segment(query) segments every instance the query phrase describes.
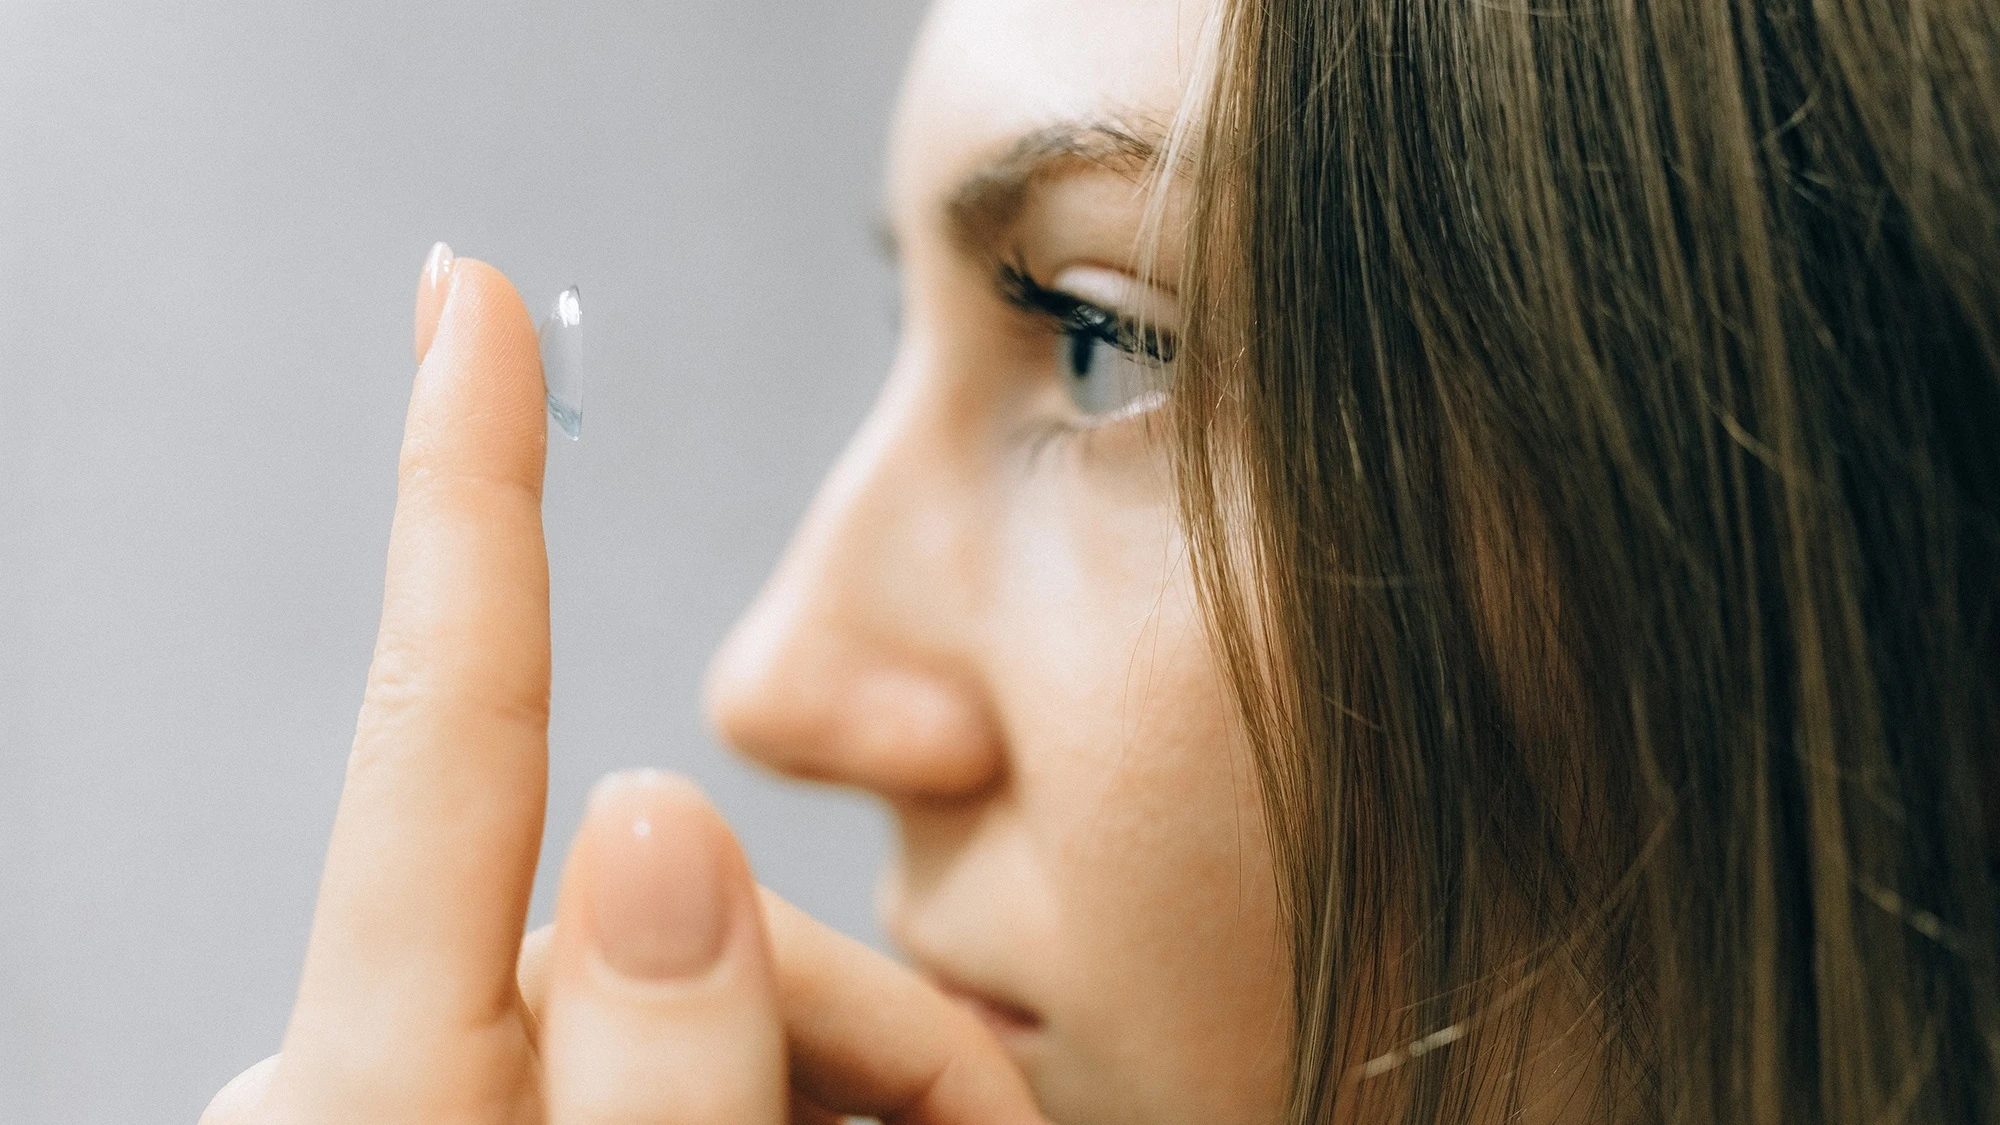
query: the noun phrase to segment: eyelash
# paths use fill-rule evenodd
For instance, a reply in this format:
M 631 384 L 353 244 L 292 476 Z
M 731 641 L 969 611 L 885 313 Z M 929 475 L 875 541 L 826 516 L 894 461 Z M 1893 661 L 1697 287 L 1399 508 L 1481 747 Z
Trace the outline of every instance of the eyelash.
M 1178 340 L 1170 333 L 1141 325 L 1138 321 L 1063 291 L 1040 285 L 1019 260 L 1000 263 L 995 281 L 1001 297 L 1008 305 L 1037 318 L 1059 333 L 1101 341 L 1132 355 L 1144 354 L 1152 362 L 1164 364 L 1174 361 Z M 1024 436 L 1027 463 L 1032 466 L 1054 447 L 1074 442 L 1086 445 L 1103 425 L 1054 416 L 1035 423 Z
M 1173 335 L 1060 290 L 1048 288 L 1035 281 L 1021 264 L 1003 263 L 999 268 L 998 284 L 1002 297 L 1009 305 L 1047 320 L 1065 334 L 1086 336 L 1134 355 L 1143 355 L 1157 363 L 1170 363 L 1174 358 L 1178 342 Z

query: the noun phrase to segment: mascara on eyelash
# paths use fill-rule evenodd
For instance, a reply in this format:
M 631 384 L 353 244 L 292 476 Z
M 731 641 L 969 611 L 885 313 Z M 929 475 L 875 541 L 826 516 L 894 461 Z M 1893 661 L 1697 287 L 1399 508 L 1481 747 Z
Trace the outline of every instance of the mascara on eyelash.
M 1172 332 L 1118 313 L 1060 290 L 1047 287 L 1035 280 L 1023 264 L 1003 261 L 999 267 L 999 286 L 1006 301 L 1018 308 L 1047 317 L 1067 332 L 1078 333 L 1101 340 L 1130 354 L 1141 354 L 1160 363 L 1173 363 L 1178 341 Z

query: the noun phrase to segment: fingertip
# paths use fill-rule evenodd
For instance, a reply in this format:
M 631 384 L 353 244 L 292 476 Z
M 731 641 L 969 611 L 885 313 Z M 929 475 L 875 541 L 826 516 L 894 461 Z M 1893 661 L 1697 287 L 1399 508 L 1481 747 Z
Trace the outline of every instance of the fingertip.
M 750 910 L 753 890 L 746 863 L 731 831 L 697 786 L 686 778 L 656 770 L 634 770 L 609 775 L 593 788 L 580 840 L 577 865 L 585 924 L 594 954 L 618 975 L 642 982 L 696 979 L 713 972 L 734 944 L 731 939 Z
M 691 782 L 659 771 L 636 771 L 607 778 L 594 791 L 558 896 L 554 959 L 541 1040 L 548 1100 L 580 1120 L 673 1121 L 678 1125 L 782 1125 L 787 1105 L 784 1034 L 774 995 L 770 962 L 746 862 L 726 824 Z
M 434 330 L 419 371 L 446 374 L 460 369 L 470 352 L 532 370 L 538 401 L 540 393 L 539 337 L 527 307 L 511 281 L 498 268 L 478 259 L 460 257 L 452 260 L 441 292 Z
M 510 281 L 497 269 L 477 259 L 458 257 L 451 262 L 433 333 L 418 371 L 405 431 L 404 468 L 431 467 L 453 477 L 493 478 L 525 486 L 539 494 L 546 449 L 545 400 L 537 334 L 525 304 Z

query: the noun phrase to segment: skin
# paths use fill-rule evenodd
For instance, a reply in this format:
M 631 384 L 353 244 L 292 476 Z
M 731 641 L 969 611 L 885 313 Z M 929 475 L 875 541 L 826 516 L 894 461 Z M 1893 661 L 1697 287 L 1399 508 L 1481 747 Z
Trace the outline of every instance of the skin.
M 1051 420 L 1077 422 L 1061 388 L 1051 333 L 995 295 L 995 261 L 1018 257 L 1043 285 L 1082 265 L 1137 279 L 1147 199 L 1139 169 L 1119 159 L 1058 161 L 1025 190 L 1012 223 L 983 222 L 976 239 L 954 222 L 954 203 L 1034 134 L 1065 123 L 1117 122 L 1143 141 L 1169 123 L 1189 86 L 1206 4 L 961 1 L 934 9 L 912 62 L 892 142 L 886 209 L 904 280 L 902 344 L 877 405 L 830 476 L 775 576 L 715 659 L 709 709 L 727 739 L 779 771 L 872 790 L 894 814 L 900 848 L 880 894 L 887 929 L 915 966 L 983 1009 L 1053 1119 L 1069 1122 L 1205 1122 L 1270 1118 L 1282 1095 L 1288 999 L 1258 797 L 1217 662 L 1205 638 L 1174 510 L 1170 467 L 1156 415 L 1041 440 Z M 1173 279 L 1180 264 L 1169 221 L 1154 276 Z M 1148 298 L 1170 310 L 1171 290 Z
M 548 579 L 539 508 L 546 436 L 534 329 L 515 290 L 492 268 L 467 259 L 439 269 L 435 257 L 419 285 L 418 368 L 406 427 L 381 629 L 322 882 L 300 988 L 281 1053 L 246 1071 L 215 1097 L 203 1125 L 311 1125 L 366 1121 L 490 1125 L 535 1122 L 636 1125 L 759 1125 L 832 1121 L 834 1111 L 923 1124 L 1042 1121 L 1015 1069 L 978 1019 L 909 972 L 757 890 L 728 827 L 688 782 L 647 771 L 613 776 L 598 786 L 566 865 L 553 926 L 524 943 L 521 934 L 541 831 L 547 765 Z
M 303 1125 L 355 1121 L 754 1124 L 860 1114 L 911 1123 L 1270 1121 L 1283 1096 L 1287 1014 L 1270 867 L 1250 765 L 1193 597 L 1158 413 L 1087 418 L 1064 383 L 1060 328 L 1002 298 L 997 265 L 1015 261 L 1036 282 L 1172 327 L 1173 293 L 1139 281 L 1150 247 L 1157 278 L 1176 277 L 1176 187 L 1169 185 L 1159 243 L 1146 243 L 1145 156 L 1189 88 L 1205 4 L 964 0 L 934 10 L 913 60 L 892 147 L 886 210 L 905 279 L 904 340 L 877 407 L 833 472 L 772 581 L 715 660 L 708 705 L 724 736 L 779 771 L 873 790 L 893 811 L 902 847 L 881 893 L 888 927 L 913 966 L 892 963 L 757 890 L 729 829 L 688 783 L 654 774 L 619 775 L 600 786 L 571 850 L 552 929 L 521 938 L 545 804 L 549 582 L 539 514 L 545 431 L 533 328 L 512 286 L 482 262 L 433 257 L 418 286 L 417 357 L 380 635 L 285 1048 L 219 1093 L 204 1125 Z

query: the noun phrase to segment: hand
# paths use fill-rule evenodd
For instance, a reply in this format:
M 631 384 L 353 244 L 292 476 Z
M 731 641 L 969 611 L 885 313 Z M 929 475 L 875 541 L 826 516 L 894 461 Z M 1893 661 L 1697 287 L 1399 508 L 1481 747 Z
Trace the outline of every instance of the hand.
M 407 418 L 381 628 L 323 877 L 302 980 L 281 1053 L 238 1076 L 209 1106 L 203 1125 L 533 1125 L 772 1125 L 864 1114 L 921 1125 L 1025 1125 L 1042 1121 L 1018 1074 L 976 1018 L 904 970 L 755 889 L 740 850 L 720 818 L 688 783 L 651 772 L 615 776 L 596 791 L 564 872 L 553 929 L 521 946 L 542 826 L 549 680 L 548 579 L 540 512 L 546 426 L 536 337 L 520 300 L 503 276 L 476 260 L 432 261 L 418 298 L 418 371 Z

